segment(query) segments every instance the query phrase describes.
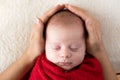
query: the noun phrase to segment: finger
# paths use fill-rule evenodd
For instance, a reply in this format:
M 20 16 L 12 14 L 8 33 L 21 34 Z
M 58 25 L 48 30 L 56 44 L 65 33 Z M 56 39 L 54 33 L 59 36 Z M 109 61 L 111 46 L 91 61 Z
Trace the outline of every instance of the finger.
M 77 15 L 81 17 L 84 21 L 88 18 L 89 18 L 89 16 L 87 12 L 80 8 L 69 4 L 65 4 L 65 8 L 66 8 Z
M 97 27 L 99 25 L 95 22 L 97 22 L 96 19 L 95 19 L 84 10 L 78 7 L 72 5 L 66 4 L 65 3 L 65 7 L 69 10 L 82 18 L 85 22 L 86 26 L 85 27 L 87 28 L 88 34 L 91 34 L 91 31 L 93 34 L 92 29 L 93 31 L 93 26 Z
M 91 42 L 93 40 L 94 42 L 95 39 L 101 41 L 101 33 L 100 26 L 96 23 L 94 23 L 91 19 L 87 19 L 86 22 L 86 28 L 88 32 L 88 36 L 90 40 L 91 38 Z
M 60 10 L 64 9 L 65 5 L 64 4 L 62 5 L 58 5 L 50 10 L 46 12 L 46 13 L 42 18 L 41 16 L 41 20 L 44 22 L 42 23 L 46 23 L 49 18 L 55 13 Z
M 85 26 L 84 27 L 86 28 L 88 35 L 87 37 L 89 37 L 87 38 L 91 40 L 92 39 L 93 41 L 93 37 L 90 37 L 94 35 L 93 33 L 94 31 L 93 30 L 93 26 L 94 26 L 91 20 L 89 19 L 88 18 L 85 22 Z
M 86 28 L 88 33 L 88 37 L 93 39 L 93 37 L 91 37 L 95 34 L 93 34 L 94 32 L 93 27 L 94 29 L 94 26 L 91 19 L 87 19 L 86 22 Z
M 31 33 L 31 39 L 30 40 L 36 39 L 34 40 L 41 40 L 39 39 L 43 38 L 43 32 L 44 26 L 42 22 L 38 17 L 37 19 L 37 24 L 34 25 Z
M 34 28 L 35 27 L 32 27 L 30 35 L 30 40 L 29 38 L 30 41 L 30 43 L 33 38 Z
M 40 34 L 42 36 L 43 35 L 44 25 L 41 19 L 39 17 L 38 19 L 38 23 L 37 30 Z
M 43 23 L 40 18 L 37 18 L 38 23 L 37 21 L 38 25 L 37 23 L 34 29 L 34 36 L 36 36 L 36 38 L 42 38 L 43 37 L 43 33 L 44 27 Z
M 31 32 L 29 42 L 30 40 L 30 43 L 33 38 L 33 34 L 31 30 Z

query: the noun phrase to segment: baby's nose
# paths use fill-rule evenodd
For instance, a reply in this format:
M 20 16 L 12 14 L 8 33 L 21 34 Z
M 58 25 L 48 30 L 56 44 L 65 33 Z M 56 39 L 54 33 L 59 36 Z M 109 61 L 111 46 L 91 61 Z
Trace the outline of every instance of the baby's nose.
M 72 54 L 71 53 L 68 49 L 63 49 L 60 54 L 61 57 L 64 58 L 70 58 Z

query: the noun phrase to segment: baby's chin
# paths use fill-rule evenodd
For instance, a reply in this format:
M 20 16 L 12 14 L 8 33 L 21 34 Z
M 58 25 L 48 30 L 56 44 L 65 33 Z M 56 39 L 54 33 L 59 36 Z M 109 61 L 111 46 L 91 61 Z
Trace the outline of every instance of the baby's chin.
M 69 71 L 75 68 L 79 65 L 81 65 L 80 64 L 76 65 L 65 66 L 61 65 L 63 66 L 59 65 L 57 65 L 66 71 Z
M 69 71 L 73 69 L 75 67 L 60 67 L 67 71 Z

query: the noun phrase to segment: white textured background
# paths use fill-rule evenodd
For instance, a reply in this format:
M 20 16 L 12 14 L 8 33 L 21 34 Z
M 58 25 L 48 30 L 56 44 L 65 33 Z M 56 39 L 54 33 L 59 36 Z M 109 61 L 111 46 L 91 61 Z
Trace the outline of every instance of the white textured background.
M 29 34 L 31 30 L 31 28 L 35 22 L 36 17 L 37 17 L 41 16 L 44 12 L 48 10 L 57 4 L 64 3 L 69 3 L 80 7 L 85 9 L 97 18 L 101 23 L 103 39 L 111 62 L 114 67 L 116 71 L 116 72 L 120 72 L 120 27 L 120 0 L 0 0 L 0 72 L 1 72 L 7 68 L 10 64 L 23 54 L 23 53 L 27 47 L 29 38 Z

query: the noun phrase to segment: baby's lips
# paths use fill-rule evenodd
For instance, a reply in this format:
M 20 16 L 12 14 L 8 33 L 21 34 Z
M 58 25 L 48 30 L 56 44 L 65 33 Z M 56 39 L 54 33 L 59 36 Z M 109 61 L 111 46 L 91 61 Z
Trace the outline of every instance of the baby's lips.
M 73 63 L 71 62 L 59 62 L 59 65 L 64 66 L 69 66 Z

